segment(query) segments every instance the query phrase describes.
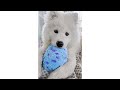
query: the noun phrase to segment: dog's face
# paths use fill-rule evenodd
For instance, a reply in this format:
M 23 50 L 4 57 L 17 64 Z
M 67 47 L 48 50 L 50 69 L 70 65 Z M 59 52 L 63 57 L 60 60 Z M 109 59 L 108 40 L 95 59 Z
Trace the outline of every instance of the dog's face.
M 73 35 L 72 29 L 74 29 L 75 25 L 74 19 L 75 19 L 72 14 L 66 14 L 62 12 L 56 12 L 58 11 L 54 12 L 56 11 L 52 11 L 48 13 L 46 20 L 47 20 L 46 25 L 46 29 L 47 27 L 48 34 L 47 34 L 50 39 L 52 45 L 56 46 L 60 48 L 66 48 L 70 42 L 72 38 L 72 33 Z
M 60 47 L 58 48 L 66 47 L 67 47 L 67 46 L 70 41 L 71 35 L 71 33 L 67 28 L 60 26 L 57 25 L 52 28 L 50 29 L 52 29 L 50 33 L 51 43 L 52 44 L 55 46 Z

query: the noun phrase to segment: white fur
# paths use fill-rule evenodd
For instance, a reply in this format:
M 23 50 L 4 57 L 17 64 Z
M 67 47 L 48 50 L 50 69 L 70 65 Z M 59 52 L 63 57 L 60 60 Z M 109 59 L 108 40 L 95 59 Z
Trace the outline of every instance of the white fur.
M 51 73 L 49 77 L 47 78 L 50 79 L 56 79 L 65 78 L 72 74 L 74 71 L 76 64 L 76 54 L 80 49 L 80 32 L 78 26 L 79 25 L 78 22 L 78 14 L 76 13 L 69 13 L 71 12 L 65 13 L 61 11 L 50 11 L 49 13 L 48 11 L 45 17 L 45 25 L 43 26 L 42 35 L 43 46 L 40 48 L 39 53 L 39 75 L 41 75 L 41 67 L 42 57 L 49 44 L 57 45 L 56 44 L 57 41 L 62 41 L 64 44 L 63 48 L 64 47 L 66 47 L 68 50 L 68 62 Z M 58 34 L 54 33 L 55 28 L 56 29 L 58 30 Z M 69 36 L 66 36 L 65 33 L 68 32 L 69 34 Z

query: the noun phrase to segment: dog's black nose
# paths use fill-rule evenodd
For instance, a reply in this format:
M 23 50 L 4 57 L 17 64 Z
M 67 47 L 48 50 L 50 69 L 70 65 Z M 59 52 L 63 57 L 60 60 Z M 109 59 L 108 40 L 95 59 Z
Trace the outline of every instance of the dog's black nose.
M 61 41 L 57 41 L 56 44 L 58 47 L 61 47 L 65 44 Z

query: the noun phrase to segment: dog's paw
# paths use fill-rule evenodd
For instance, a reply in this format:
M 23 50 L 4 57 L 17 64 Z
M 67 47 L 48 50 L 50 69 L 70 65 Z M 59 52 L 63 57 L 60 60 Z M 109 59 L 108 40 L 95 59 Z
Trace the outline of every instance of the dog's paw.
M 62 77 L 56 73 L 53 73 L 49 75 L 48 79 L 60 79 Z
M 52 72 L 48 77 L 48 79 L 61 79 L 65 78 L 63 73 L 59 72 Z

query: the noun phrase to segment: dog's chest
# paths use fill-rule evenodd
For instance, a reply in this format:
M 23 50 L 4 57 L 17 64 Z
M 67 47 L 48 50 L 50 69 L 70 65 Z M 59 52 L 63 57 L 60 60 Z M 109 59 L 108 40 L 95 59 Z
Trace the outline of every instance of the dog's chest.
M 58 48 L 52 45 L 49 45 L 49 46 L 46 51 L 44 55 L 43 56 L 43 68 L 48 71 L 50 72 L 53 71 L 59 67 L 63 65 L 67 62 L 68 57 L 68 53 L 66 48 Z

